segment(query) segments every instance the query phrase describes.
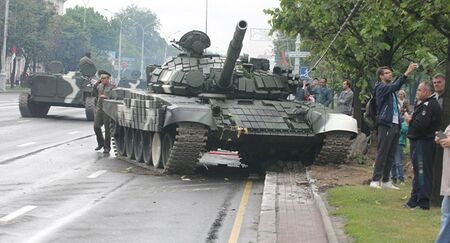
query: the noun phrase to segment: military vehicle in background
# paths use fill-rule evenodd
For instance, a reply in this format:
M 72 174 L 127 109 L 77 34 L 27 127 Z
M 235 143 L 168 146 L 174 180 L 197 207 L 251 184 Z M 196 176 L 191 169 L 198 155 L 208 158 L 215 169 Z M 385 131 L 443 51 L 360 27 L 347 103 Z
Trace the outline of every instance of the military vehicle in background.
M 89 60 L 80 59 L 80 72 L 71 72 L 64 74 L 63 66 L 61 62 L 53 61 L 48 65 L 48 73 L 37 73 L 30 75 L 24 85 L 30 88 L 30 92 L 20 94 L 19 99 L 19 108 L 22 117 L 45 117 L 51 106 L 76 107 L 85 108 L 86 119 L 89 121 L 94 121 L 95 105 L 95 99 L 92 95 L 92 78 L 96 72 L 96 66 Z
M 104 100 L 103 109 L 112 118 L 113 134 L 118 156 L 134 163 L 140 162 L 144 166 L 160 168 L 165 172 L 182 174 L 191 173 L 198 164 L 201 154 L 207 151 L 221 149 L 238 151 L 242 162 L 252 167 L 259 167 L 263 164 L 278 161 L 300 161 L 307 165 L 317 161 L 324 163 L 341 163 L 346 159 L 352 138 L 357 134 L 356 120 L 346 115 L 335 112 L 320 104 L 285 100 L 290 92 L 288 79 L 284 76 L 269 71 L 268 61 L 263 59 L 254 59 L 238 62 L 244 36 L 247 26 L 247 21 L 239 21 L 225 57 L 217 55 L 204 54 L 204 50 L 210 46 L 210 38 L 202 31 L 192 31 L 185 34 L 177 43 L 184 52 L 168 61 L 161 66 L 148 66 L 147 71 L 149 91 L 140 91 L 123 88 L 113 89 L 110 99 Z
M 147 81 L 145 80 L 140 80 L 140 78 L 141 72 L 137 70 L 128 70 L 121 73 L 121 79 L 117 84 L 116 86 L 119 87 L 135 89 L 143 90 L 147 90 Z

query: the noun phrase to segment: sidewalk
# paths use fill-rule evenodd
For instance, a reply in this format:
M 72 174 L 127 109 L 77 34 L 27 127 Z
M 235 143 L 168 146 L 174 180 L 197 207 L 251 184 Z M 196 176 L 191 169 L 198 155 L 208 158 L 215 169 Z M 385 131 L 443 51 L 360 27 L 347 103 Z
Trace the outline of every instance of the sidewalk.
M 310 186 L 306 173 L 284 173 L 268 172 L 266 175 L 258 232 L 258 243 L 308 242 L 315 243 L 338 242 L 336 235 L 332 226 L 325 207 L 319 195 L 314 192 L 314 187 Z

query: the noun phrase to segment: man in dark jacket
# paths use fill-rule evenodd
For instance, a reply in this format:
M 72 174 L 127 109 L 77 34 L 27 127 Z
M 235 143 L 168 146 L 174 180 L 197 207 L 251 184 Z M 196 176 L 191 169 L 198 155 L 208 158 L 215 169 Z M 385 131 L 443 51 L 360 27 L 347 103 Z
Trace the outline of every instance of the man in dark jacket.
M 432 189 L 432 171 L 434 158 L 435 144 L 435 132 L 439 130 L 441 123 L 441 108 L 434 94 L 433 86 L 431 82 L 426 81 L 419 84 L 416 95 L 418 101 L 412 116 L 405 113 L 405 119 L 409 124 L 408 134 L 407 135 L 411 143 L 411 156 L 413 165 L 414 177 L 410 200 L 405 205 L 406 207 L 411 208 L 419 207 L 426 210 L 430 209 L 430 200 Z
M 375 87 L 375 91 L 377 111 L 377 123 L 378 143 L 376 159 L 373 173 L 372 182 L 370 183 L 370 187 L 377 188 L 382 188 L 399 189 L 395 187 L 390 180 L 390 171 L 394 157 L 399 138 L 400 125 L 402 121 L 400 112 L 398 108 L 398 102 L 395 92 L 399 90 L 408 76 L 419 66 L 415 63 L 410 63 L 405 73 L 401 76 L 391 83 L 392 77 L 392 70 L 387 66 L 378 68 L 377 73 L 378 81 Z

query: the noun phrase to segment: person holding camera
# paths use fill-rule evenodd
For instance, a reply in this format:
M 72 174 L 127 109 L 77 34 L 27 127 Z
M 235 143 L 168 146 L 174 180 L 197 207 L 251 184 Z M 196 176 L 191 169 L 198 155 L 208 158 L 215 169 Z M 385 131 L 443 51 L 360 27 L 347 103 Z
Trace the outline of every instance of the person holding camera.
M 410 140 L 411 147 L 410 150 L 414 174 L 411 195 L 409 200 L 404 206 L 408 208 L 419 208 L 425 210 L 429 210 L 430 206 L 430 200 L 432 189 L 432 174 L 435 146 L 434 137 L 435 139 L 435 132 L 439 130 L 441 123 L 441 109 L 435 97 L 432 83 L 428 81 L 424 81 L 419 84 L 416 94 L 417 103 L 414 109 L 412 116 L 405 112 L 404 118 L 409 125 L 407 136 Z
M 369 186 L 373 188 L 378 188 L 399 189 L 398 187 L 394 186 L 390 180 L 390 173 L 399 137 L 400 126 L 402 121 L 397 99 L 395 92 L 399 90 L 404 83 L 406 79 L 419 65 L 415 63 L 410 63 L 405 73 L 392 82 L 393 76 L 392 71 L 389 67 L 385 66 L 378 68 L 376 73 L 378 80 L 375 86 L 376 108 L 377 113 L 376 117 L 377 133 L 378 134 L 377 141 L 377 151 L 372 180 Z

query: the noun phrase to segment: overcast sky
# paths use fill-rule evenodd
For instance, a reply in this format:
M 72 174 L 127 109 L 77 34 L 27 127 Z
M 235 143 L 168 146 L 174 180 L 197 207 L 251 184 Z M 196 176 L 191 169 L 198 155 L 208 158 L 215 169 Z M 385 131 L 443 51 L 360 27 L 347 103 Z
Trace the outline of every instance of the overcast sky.
M 245 39 L 242 53 L 246 53 L 256 57 L 260 55 L 270 55 L 272 52 L 272 45 L 271 41 L 267 41 L 255 40 L 261 38 L 254 35 L 250 38 L 251 34 L 260 29 L 269 29 L 270 25 L 268 24 L 269 16 L 263 13 L 263 9 L 272 8 L 279 6 L 279 0 L 171 0 L 136 0 L 116 1 L 94 0 L 67 0 L 65 4 L 65 8 L 69 8 L 78 5 L 83 6 L 86 2 L 88 7 L 92 7 L 97 11 L 106 16 L 110 17 L 112 15 L 103 9 L 106 8 L 115 13 L 129 5 L 134 4 L 141 7 L 149 9 L 156 14 L 160 21 L 161 25 L 160 29 L 163 36 L 178 39 L 185 33 L 191 30 L 198 30 L 205 31 L 206 1 L 208 2 L 208 34 L 211 40 L 211 49 L 223 54 L 225 54 L 237 22 L 242 19 L 248 21 L 248 28 Z

